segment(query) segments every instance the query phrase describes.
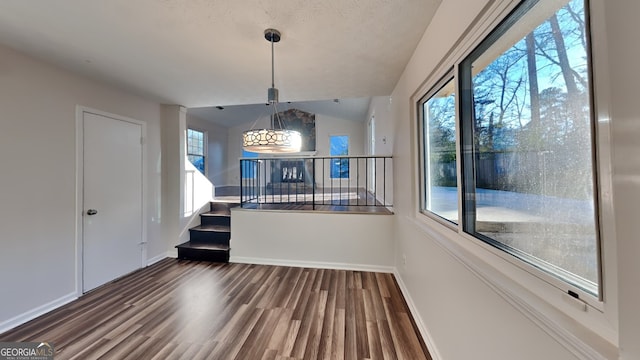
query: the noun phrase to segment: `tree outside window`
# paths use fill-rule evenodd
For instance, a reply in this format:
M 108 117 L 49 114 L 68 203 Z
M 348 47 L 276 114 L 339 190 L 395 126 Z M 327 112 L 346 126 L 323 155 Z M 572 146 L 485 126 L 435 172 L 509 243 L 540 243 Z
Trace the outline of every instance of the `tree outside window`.
M 431 213 L 454 223 L 458 223 L 458 207 L 456 143 L 456 116 L 455 105 L 454 80 L 451 74 L 440 83 L 421 100 L 421 117 L 420 122 L 422 147 L 421 160 L 421 166 L 423 181 L 421 205 L 421 211 Z
M 599 291 L 599 270 L 594 173 L 593 125 L 590 94 L 591 90 L 585 8 L 584 0 L 574 0 L 559 4 L 527 0 L 459 65 L 461 126 L 463 157 L 463 230 L 494 246 L 594 295 Z M 527 29 L 518 24 L 528 24 L 537 19 L 537 26 Z

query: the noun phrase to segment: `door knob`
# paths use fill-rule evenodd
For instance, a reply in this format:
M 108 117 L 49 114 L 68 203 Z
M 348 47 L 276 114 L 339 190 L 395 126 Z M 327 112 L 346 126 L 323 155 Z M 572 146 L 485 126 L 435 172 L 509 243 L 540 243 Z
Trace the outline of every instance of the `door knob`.
M 90 209 L 88 210 L 87 211 L 87 215 L 95 215 L 99 212 L 98 211 L 94 209 Z

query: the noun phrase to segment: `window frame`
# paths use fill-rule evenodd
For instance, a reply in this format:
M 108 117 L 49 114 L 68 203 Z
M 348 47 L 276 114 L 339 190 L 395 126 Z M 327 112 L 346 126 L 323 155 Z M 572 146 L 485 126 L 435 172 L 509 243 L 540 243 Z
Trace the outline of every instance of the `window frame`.
M 615 331 L 611 326 L 617 315 L 617 283 L 615 223 L 612 198 L 612 167 L 610 133 L 609 85 L 606 48 L 603 0 L 585 0 L 585 13 L 586 35 L 590 61 L 589 78 L 590 82 L 593 141 L 595 145 L 592 149 L 596 160 L 593 167 L 595 195 L 596 193 L 599 240 L 599 295 L 595 296 L 532 266 L 462 231 L 462 201 L 464 197 L 461 191 L 462 171 L 461 172 L 462 156 L 459 122 L 457 127 L 458 190 L 459 224 L 453 227 L 420 211 L 420 197 L 413 202 L 416 224 L 432 237 L 440 245 L 493 288 L 516 301 L 522 311 L 543 321 L 560 316 L 566 316 L 577 321 L 591 331 L 615 344 Z M 459 64 L 512 13 L 524 1 L 516 0 L 496 1 L 485 8 L 461 35 L 459 39 L 418 86 L 411 96 L 412 112 L 417 120 L 412 122 L 413 142 L 413 162 L 419 167 L 420 144 L 418 140 L 419 102 L 435 85 L 450 68 L 454 67 L 457 101 L 460 102 L 459 75 Z M 414 174 L 414 194 L 421 197 L 422 177 L 417 170 Z M 580 295 L 579 301 L 568 295 L 568 289 Z M 583 312 L 575 313 L 576 304 L 586 306 Z M 566 327 L 563 331 L 572 327 L 571 321 L 561 322 Z M 597 311 L 587 311 L 588 307 Z M 458 103 L 455 110 L 460 111 Z
M 594 212 L 595 217 L 594 221 L 596 241 L 597 275 L 598 279 L 597 288 L 597 294 L 590 293 L 579 277 L 563 269 L 552 272 L 537 259 L 522 252 L 518 248 L 510 249 L 498 241 L 476 231 L 475 216 L 477 210 L 475 202 L 475 152 L 473 144 L 473 133 L 474 115 L 472 70 L 474 61 L 478 59 L 512 29 L 513 25 L 542 1 L 540 0 L 524 0 L 513 10 L 466 56 L 459 62 L 457 76 L 459 92 L 459 109 L 460 147 L 466 149 L 461 155 L 460 159 L 461 167 L 461 180 L 460 185 L 463 196 L 461 215 L 461 231 L 501 251 L 503 255 L 509 255 L 507 260 L 521 267 L 526 264 L 525 268 L 533 267 L 537 271 L 545 272 L 545 278 L 560 289 L 600 308 L 600 303 L 603 297 L 602 292 L 603 287 L 600 226 L 599 213 L 598 160 L 596 156 L 598 145 L 598 134 L 595 127 L 596 119 L 594 109 L 594 87 L 592 69 L 591 49 L 588 45 L 587 52 L 589 67 L 587 73 L 589 81 L 589 111 L 591 138 L 591 148 Z M 591 44 L 589 22 L 589 2 L 585 0 L 585 29 L 587 43 Z
M 457 93 L 458 86 L 457 77 L 453 67 L 450 67 L 418 101 L 416 110 L 417 114 L 418 153 L 419 171 L 419 191 L 420 197 L 418 206 L 418 210 L 421 214 L 430 218 L 448 227 L 453 230 L 457 230 L 461 214 L 458 200 L 457 209 L 457 216 L 456 223 L 430 210 L 426 209 L 427 196 L 426 192 L 427 178 L 425 166 L 426 154 L 427 149 L 426 144 L 424 122 L 424 104 L 427 102 L 450 82 L 453 84 L 456 97 L 454 108 L 456 121 L 455 126 L 455 132 L 456 170 L 456 175 L 459 176 L 459 163 L 458 137 L 459 129 L 458 119 L 459 115 Z M 457 198 L 460 199 L 460 182 L 459 177 L 457 177 Z
M 200 172 L 205 176 L 208 176 L 208 166 L 207 161 L 208 155 L 207 157 L 208 149 L 208 136 L 207 131 L 197 128 L 188 126 L 185 133 L 186 137 L 185 142 L 186 149 L 185 153 L 188 161 L 193 165 L 189 159 L 189 156 L 202 156 L 204 168 L 204 172 Z M 202 147 L 203 151 L 202 155 L 198 154 L 194 154 L 189 152 L 189 142 L 190 144 L 189 130 L 201 133 L 203 134 L 202 140 L 203 142 Z

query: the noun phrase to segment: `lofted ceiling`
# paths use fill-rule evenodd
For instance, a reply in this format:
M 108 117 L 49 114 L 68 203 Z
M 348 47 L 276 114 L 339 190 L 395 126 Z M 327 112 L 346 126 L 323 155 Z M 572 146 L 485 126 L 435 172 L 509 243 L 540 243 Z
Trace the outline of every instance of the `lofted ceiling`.
M 294 108 L 315 114 L 321 114 L 327 116 L 350 121 L 362 122 L 366 118 L 371 98 L 365 98 L 335 99 L 331 100 L 309 101 L 286 103 L 281 103 L 277 105 L 278 112 L 286 111 L 291 108 Z M 251 122 L 256 122 L 257 119 L 270 116 L 273 112 L 272 107 L 264 103 L 259 104 L 227 106 L 219 108 L 215 107 L 188 108 L 189 114 L 215 123 L 226 127 L 230 127 Z
M 360 98 L 390 94 L 441 0 L 167 0 L 1 0 L 0 5 L 0 43 L 62 67 L 105 82 L 163 103 L 197 107 L 264 103 L 271 83 L 271 46 L 262 34 L 265 28 L 276 28 L 282 32 L 282 40 L 275 44 L 275 86 L 280 88 L 280 102 Z

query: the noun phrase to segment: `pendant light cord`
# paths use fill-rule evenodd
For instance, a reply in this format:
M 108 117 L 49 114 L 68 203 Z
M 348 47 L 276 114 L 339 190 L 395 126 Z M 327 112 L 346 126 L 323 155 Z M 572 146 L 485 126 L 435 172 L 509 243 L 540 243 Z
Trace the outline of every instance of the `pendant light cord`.
M 286 130 L 286 127 L 278 112 L 277 105 L 278 102 L 277 99 L 268 99 L 269 103 L 272 109 L 272 114 L 270 117 L 271 123 L 271 127 L 275 129 L 277 124 L 280 130 Z M 271 69 L 272 81 L 271 88 L 275 89 L 275 74 L 274 67 L 275 69 L 274 50 L 274 36 L 272 33 L 268 39 L 271 44 Z M 254 129 L 264 113 L 263 111 L 258 118 L 254 122 L 250 129 Z
M 275 88 L 274 77 L 274 45 L 273 36 L 272 36 L 270 41 L 271 43 L 272 63 L 272 88 Z
M 272 101 L 273 111 L 274 116 L 272 118 L 272 127 L 276 127 L 276 119 L 278 125 L 281 130 L 285 130 L 284 122 L 283 122 L 278 113 L 276 103 L 277 105 L 277 100 Z M 271 45 L 272 78 L 272 88 L 275 88 L 275 73 L 274 69 L 275 65 L 274 54 L 274 39 L 272 34 L 270 39 Z

